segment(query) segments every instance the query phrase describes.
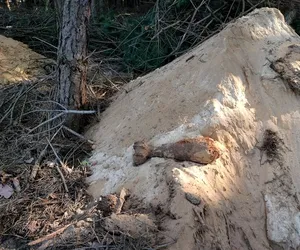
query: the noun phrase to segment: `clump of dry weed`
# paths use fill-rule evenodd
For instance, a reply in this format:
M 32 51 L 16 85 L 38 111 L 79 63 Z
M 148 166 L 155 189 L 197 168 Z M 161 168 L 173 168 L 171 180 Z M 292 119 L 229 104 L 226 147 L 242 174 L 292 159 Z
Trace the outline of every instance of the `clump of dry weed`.
M 261 151 L 265 153 L 267 157 L 267 161 L 269 162 L 273 162 L 275 161 L 279 163 L 282 163 L 282 152 L 284 143 L 283 143 L 282 139 L 278 136 L 277 132 L 267 129 L 264 133 L 263 143 L 260 149 L 261 149 Z

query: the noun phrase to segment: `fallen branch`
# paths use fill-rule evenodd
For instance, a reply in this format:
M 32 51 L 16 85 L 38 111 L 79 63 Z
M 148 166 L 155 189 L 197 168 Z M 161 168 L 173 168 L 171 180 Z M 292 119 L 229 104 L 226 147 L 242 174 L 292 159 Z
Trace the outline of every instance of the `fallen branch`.
M 125 188 L 122 188 L 121 192 L 120 190 L 120 195 L 117 201 L 117 203 L 115 207 L 115 213 L 117 214 L 121 213 L 122 208 L 125 201 L 125 196 L 126 198 L 127 193 Z
M 43 43 L 47 44 L 48 45 L 56 50 L 58 49 L 57 46 L 55 46 L 48 42 L 44 40 L 34 36 L 33 38 L 38 40 L 42 42 Z
M 70 223 L 63 227 L 43 237 L 36 240 L 32 241 L 28 243 L 29 246 L 33 246 L 43 242 L 47 240 L 49 240 L 55 237 L 59 234 L 63 233 L 67 228 L 73 224 L 74 223 Z
M 93 110 L 82 111 L 84 110 L 64 110 L 66 111 L 62 111 L 66 114 L 93 114 L 97 112 Z
M 38 128 L 58 118 L 66 114 L 93 114 L 97 112 L 95 111 L 89 111 L 73 110 L 61 110 L 61 113 L 60 113 L 53 117 L 41 123 L 29 131 L 28 133 L 31 133 Z
M 85 141 L 86 141 L 91 144 L 94 144 L 94 142 L 86 138 L 82 135 L 67 127 L 63 125 L 62 127 L 69 132 L 74 135 Z
M 49 144 L 47 144 L 44 149 L 43 149 L 39 155 L 38 159 L 36 160 L 31 172 L 30 179 L 30 180 L 34 180 L 36 176 L 38 171 L 40 168 L 40 164 L 47 151 L 48 145 Z M 55 133 L 50 140 L 50 142 L 53 140 L 60 130 L 59 128 Z
M 57 115 L 41 123 L 32 129 L 28 132 L 30 134 L 31 133 L 38 128 L 58 118 L 64 115 L 66 113 L 62 112 Z
M 48 145 L 49 144 L 47 144 L 44 149 L 43 149 L 39 155 L 38 159 L 36 160 L 31 172 L 30 179 L 30 180 L 34 180 L 36 176 L 38 171 L 40 168 L 40 164 L 42 159 L 45 155 L 47 151 Z
M 64 185 L 64 187 L 66 191 L 67 192 L 68 192 L 68 188 L 66 184 L 65 178 L 58 165 L 56 163 L 55 166 L 60 175 Z M 63 164 L 63 163 L 60 159 L 51 143 L 48 138 L 46 138 L 48 143 L 51 148 L 57 159 L 60 163 L 62 166 Z

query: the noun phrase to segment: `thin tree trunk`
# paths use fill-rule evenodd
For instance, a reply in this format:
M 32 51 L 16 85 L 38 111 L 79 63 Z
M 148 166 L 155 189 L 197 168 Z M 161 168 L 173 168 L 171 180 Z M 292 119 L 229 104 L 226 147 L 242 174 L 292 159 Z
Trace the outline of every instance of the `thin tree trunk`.
M 6 7 L 10 10 L 11 10 L 9 0 L 5 0 L 6 4 Z
M 62 21 L 59 39 L 58 54 L 57 64 L 58 66 L 58 73 L 57 80 L 59 84 L 57 95 L 57 101 L 66 107 L 72 109 L 80 109 L 86 102 L 86 91 L 87 69 L 87 63 L 86 59 L 87 55 L 87 47 L 88 39 L 87 32 L 90 14 L 91 0 L 65 0 L 63 10 Z

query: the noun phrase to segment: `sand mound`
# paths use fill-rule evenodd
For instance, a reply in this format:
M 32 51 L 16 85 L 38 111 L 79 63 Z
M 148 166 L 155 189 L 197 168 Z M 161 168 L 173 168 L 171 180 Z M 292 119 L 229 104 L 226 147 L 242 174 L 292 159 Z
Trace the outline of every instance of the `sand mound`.
M 45 71 L 41 67 L 47 60 L 50 64 L 50 60 L 29 49 L 27 45 L 9 38 L 0 35 L 0 85 L 18 82 L 31 79 L 34 77 L 45 74 Z
M 121 93 L 104 114 L 100 123 L 89 131 L 88 135 L 98 143 L 91 161 L 95 164 L 94 173 L 90 178 L 90 191 L 95 197 L 120 191 L 122 187 L 127 188 L 132 195 L 137 197 L 164 216 L 158 216 L 155 222 L 164 238 L 165 242 L 177 241 L 168 249 L 298 249 L 300 245 L 300 220 L 299 205 L 300 177 L 300 160 L 298 156 L 300 145 L 300 98 L 284 76 L 286 68 L 293 83 L 297 87 L 299 67 L 300 38 L 284 21 L 283 17 L 278 10 L 265 8 L 257 10 L 229 25 L 224 30 L 201 45 L 168 65 L 132 82 L 128 86 L 128 93 Z M 197 136 L 205 136 L 214 139 L 220 150 L 220 157 L 212 163 L 207 165 L 196 164 L 189 161 L 179 162 L 169 159 L 153 157 L 139 167 L 133 167 L 133 144 L 137 141 L 144 140 L 155 146 Z

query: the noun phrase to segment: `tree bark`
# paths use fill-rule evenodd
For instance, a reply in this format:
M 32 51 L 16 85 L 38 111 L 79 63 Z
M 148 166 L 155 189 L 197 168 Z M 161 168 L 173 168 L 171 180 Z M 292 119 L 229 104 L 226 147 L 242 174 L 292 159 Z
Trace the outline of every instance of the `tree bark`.
M 90 15 L 91 0 L 65 0 L 63 8 L 62 21 L 59 38 L 58 55 L 57 63 L 58 67 L 57 81 L 58 81 L 57 101 L 61 104 L 70 109 L 80 109 L 86 102 L 86 91 L 87 69 L 87 49 L 88 37 L 87 32 Z
M 11 10 L 9 0 L 5 0 L 7 9 Z

